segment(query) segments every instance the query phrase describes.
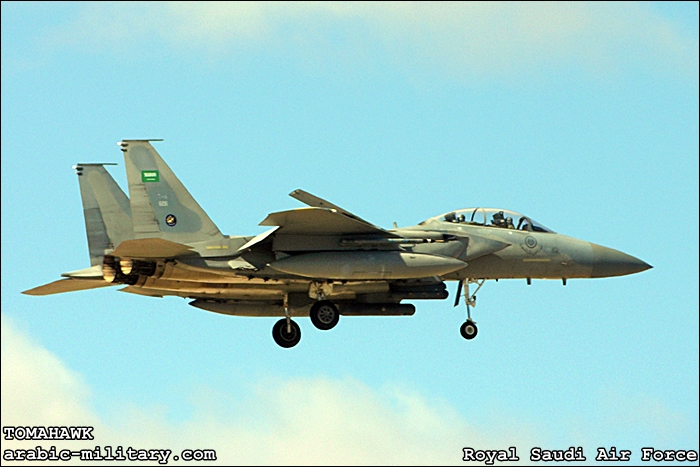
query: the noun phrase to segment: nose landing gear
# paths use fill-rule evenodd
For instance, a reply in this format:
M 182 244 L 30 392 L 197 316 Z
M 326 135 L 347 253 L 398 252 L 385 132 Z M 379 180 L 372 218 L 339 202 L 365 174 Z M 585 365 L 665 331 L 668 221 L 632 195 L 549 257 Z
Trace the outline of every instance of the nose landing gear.
M 460 326 L 460 332 L 463 338 L 469 340 L 473 339 L 478 334 L 478 329 L 475 323 L 470 318 L 464 323 Z
M 474 279 L 466 279 L 459 282 L 458 288 L 455 300 L 455 307 L 458 305 L 463 286 L 466 286 L 466 290 L 464 294 L 464 299 L 467 311 L 467 320 L 460 326 L 460 332 L 463 338 L 469 340 L 473 339 L 478 334 L 478 329 L 475 322 L 471 319 L 470 308 L 476 306 L 476 294 L 485 283 L 485 279 L 476 280 Z M 476 290 L 471 295 L 469 292 L 469 284 L 471 283 L 477 284 Z

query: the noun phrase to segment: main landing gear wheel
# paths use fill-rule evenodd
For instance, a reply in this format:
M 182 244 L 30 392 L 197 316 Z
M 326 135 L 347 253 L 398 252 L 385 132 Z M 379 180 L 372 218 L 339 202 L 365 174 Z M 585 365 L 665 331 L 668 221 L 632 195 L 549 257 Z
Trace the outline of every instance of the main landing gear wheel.
M 287 318 L 283 318 L 275 323 L 272 330 L 272 334 L 275 341 L 278 345 L 284 348 L 290 348 L 298 344 L 301 338 L 301 333 L 300 328 L 296 322 L 289 320 L 289 331 L 287 324 Z
M 467 320 L 460 328 L 460 332 L 463 338 L 469 340 L 473 339 L 477 335 L 478 331 L 476 324 L 471 320 Z
M 310 310 L 310 317 L 311 321 L 315 327 L 321 330 L 329 330 L 336 326 L 339 321 L 339 313 L 337 307 L 332 302 L 325 300 L 314 303 Z

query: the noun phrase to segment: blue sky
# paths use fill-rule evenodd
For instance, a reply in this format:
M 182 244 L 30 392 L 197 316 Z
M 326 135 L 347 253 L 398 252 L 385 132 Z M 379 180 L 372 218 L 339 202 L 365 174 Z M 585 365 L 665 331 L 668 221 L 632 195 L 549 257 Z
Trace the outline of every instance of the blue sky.
M 638 462 L 642 447 L 698 450 L 698 3 L 426 4 L 2 3 L 2 425 L 94 425 L 96 445 L 216 449 L 221 463 L 461 463 L 462 447 L 502 449 L 515 445 L 523 461 L 533 446 L 556 450 L 580 445 L 591 462 L 600 446 L 630 449 Z M 279 349 L 269 334 L 274 319 L 229 317 L 194 309 L 178 298 L 151 299 L 104 289 L 43 297 L 21 296 L 20 291 L 57 279 L 61 273 L 89 266 L 78 185 L 71 166 L 78 162 L 118 162 L 111 175 L 126 189 L 123 159 L 116 142 L 128 138 L 165 138 L 156 148 L 224 234 L 253 236 L 266 230 L 257 225 L 268 213 L 301 206 L 286 194 L 300 187 L 382 226 L 410 225 L 448 210 L 477 206 L 519 210 L 558 232 L 621 250 L 654 265 L 654 269 L 628 277 L 588 280 L 487 283 L 478 298 L 479 338 L 467 343 L 458 334 L 465 312 L 446 301 L 418 302 L 414 317 L 386 318 L 345 317 L 333 331 L 319 332 L 302 318 L 302 342 L 292 350 Z M 2 441 L 2 447 L 29 447 Z

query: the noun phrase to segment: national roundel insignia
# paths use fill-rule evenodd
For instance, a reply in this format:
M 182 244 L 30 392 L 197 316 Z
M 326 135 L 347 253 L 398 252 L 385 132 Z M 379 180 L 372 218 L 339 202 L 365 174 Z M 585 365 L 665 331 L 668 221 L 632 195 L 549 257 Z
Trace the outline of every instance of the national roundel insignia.
M 169 214 L 165 216 L 165 221 L 167 225 L 172 227 L 172 226 L 176 225 L 177 220 L 175 216 L 173 214 Z
M 537 242 L 535 238 L 531 236 L 529 236 L 525 238 L 525 244 L 530 248 L 534 248 L 536 245 L 537 247 Z

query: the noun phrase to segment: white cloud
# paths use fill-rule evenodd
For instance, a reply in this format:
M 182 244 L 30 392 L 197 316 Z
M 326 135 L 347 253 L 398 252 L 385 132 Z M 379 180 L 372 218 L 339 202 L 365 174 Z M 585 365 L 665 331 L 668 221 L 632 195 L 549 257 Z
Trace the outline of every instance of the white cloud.
M 38 344 L 3 315 L 2 322 L 2 426 L 94 426 L 95 440 L 86 442 L 28 441 L 2 441 L 2 450 L 13 448 L 27 449 L 40 445 L 45 449 L 92 449 L 96 446 L 130 446 L 137 449 L 171 449 L 174 455 L 185 449 L 215 449 L 219 464 L 438 464 L 462 464 L 462 448 L 499 449 L 516 446 L 522 463 L 528 463 L 530 448 L 534 446 L 552 447 L 552 439 L 577 439 L 589 455 L 600 435 L 610 436 L 643 430 L 671 443 L 688 427 L 688 421 L 655 398 L 637 394 L 609 393 L 600 402 L 604 418 L 570 420 L 571 433 L 550 433 L 536 423 L 526 423 L 511 414 L 491 413 L 487 425 L 472 422 L 448 403 L 395 384 L 375 389 L 353 378 L 333 379 L 325 377 L 262 380 L 251 384 L 242 398 L 204 386 L 190 397 L 191 415 L 184 420 L 172 421 L 167 406 L 140 406 L 133 402 L 111 407 L 108 418 L 97 414 L 92 405 L 91 390 L 81 375 L 69 369 L 54 355 Z
M 144 47 L 144 39 L 156 39 L 177 49 L 217 57 L 230 57 L 233 52 L 254 47 L 268 47 L 299 59 L 336 66 L 340 63 L 365 63 L 370 56 L 381 67 L 388 61 L 410 69 L 429 69 L 459 77 L 540 75 L 558 67 L 571 65 L 589 73 L 607 75 L 621 70 L 676 74 L 698 78 L 698 41 L 672 22 L 655 13 L 648 5 L 636 4 L 549 2 L 536 3 L 516 2 L 411 3 L 261 2 L 175 2 L 171 3 L 92 3 L 83 7 L 77 19 L 49 39 L 53 42 L 78 44 L 99 49 L 107 45 Z
M 624 393 L 620 388 L 605 391 L 601 405 L 605 408 L 606 424 L 623 427 L 630 430 L 644 430 L 655 435 L 654 437 L 668 444 L 672 444 L 682 435 L 691 431 L 692 422 L 681 412 L 672 409 L 661 399 L 654 396 Z
M 2 357 L 1 366 L 1 382 L 2 404 L 1 418 L 2 426 L 23 424 L 44 425 L 51 423 L 65 425 L 91 423 L 97 421 L 87 408 L 90 392 L 80 375 L 66 368 L 57 357 L 44 348 L 31 341 L 26 334 L 19 331 L 3 316 L 1 326 Z
M 95 425 L 95 440 L 90 442 L 20 441 L 2 441 L 2 450 L 10 448 L 31 448 L 35 446 L 77 449 L 108 445 L 141 448 L 170 448 L 175 453 L 187 448 L 215 449 L 220 464 L 460 464 L 463 446 L 501 448 L 513 445 L 528 446 L 537 438 L 526 426 L 513 423 L 500 424 L 487 430 L 482 430 L 467 422 L 461 414 L 444 402 L 433 400 L 413 391 L 391 386 L 376 390 L 355 379 L 303 378 L 257 382 L 244 401 L 234 399 L 229 395 L 204 387 L 192 398 L 193 414 L 186 420 L 175 423 L 167 419 L 167 407 L 141 407 L 132 404 L 113 408 L 118 418 L 108 422 L 97 416 L 91 406 L 90 389 L 80 375 L 68 369 L 59 359 L 16 328 L 7 318 L 2 318 L 2 425 L 26 426 Z

